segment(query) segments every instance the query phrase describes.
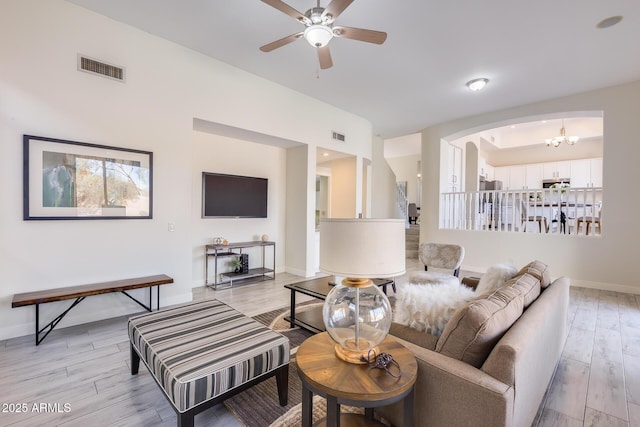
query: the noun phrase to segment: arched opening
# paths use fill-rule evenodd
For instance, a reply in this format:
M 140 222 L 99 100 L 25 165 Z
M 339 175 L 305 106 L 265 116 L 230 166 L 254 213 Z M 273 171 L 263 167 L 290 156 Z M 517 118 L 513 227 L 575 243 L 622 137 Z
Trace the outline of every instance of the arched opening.
M 603 151 L 603 113 L 599 111 L 579 111 L 522 118 L 511 122 L 484 126 L 449 136 L 443 143 L 442 158 L 440 227 L 447 229 L 535 232 L 542 234 L 584 235 L 596 236 L 601 234 L 600 215 L 604 190 L 602 177 Z M 578 136 L 577 143 L 569 137 Z

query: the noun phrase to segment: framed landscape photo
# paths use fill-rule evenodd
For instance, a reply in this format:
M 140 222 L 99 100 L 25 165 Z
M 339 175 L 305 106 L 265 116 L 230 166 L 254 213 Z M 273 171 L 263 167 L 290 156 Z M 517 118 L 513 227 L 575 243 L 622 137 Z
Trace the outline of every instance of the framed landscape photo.
M 99 145 L 28 135 L 23 135 L 23 220 L 107 219 L 152 219 L 152 152 Z

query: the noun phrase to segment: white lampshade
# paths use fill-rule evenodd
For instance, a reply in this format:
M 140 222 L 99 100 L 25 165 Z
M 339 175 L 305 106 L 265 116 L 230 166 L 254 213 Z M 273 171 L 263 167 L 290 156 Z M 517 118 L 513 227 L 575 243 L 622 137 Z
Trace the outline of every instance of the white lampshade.
M 333 37 L 333 33 L 330 27 L 320 24 L 315 24 L 307 27 L 304 32 L 304 36 L 307 41 L 313 46 L 318 48 L 326 46 Z
M 320 270 L 327 273 L 342 277 L 363 278 L 381 278 L 397 276 L 405 274 L 405 224 L 403 219 L 320 219 Z
M 369 279 L 391 277 L 403 274 L 405 270 L 405 222 L 399 219 L 320 219 L 320 269 L 325 272 L 346 278 L 328 293 L 323 308 L 323 320 L 328 334 L 336 342 L 335 351 L 338 358 L 351 363 L 362 363 L 379 350 L 377 346 L 384 340 L 390 328 L 392 320 L 392 312 L 390 303 L 386 295 Z

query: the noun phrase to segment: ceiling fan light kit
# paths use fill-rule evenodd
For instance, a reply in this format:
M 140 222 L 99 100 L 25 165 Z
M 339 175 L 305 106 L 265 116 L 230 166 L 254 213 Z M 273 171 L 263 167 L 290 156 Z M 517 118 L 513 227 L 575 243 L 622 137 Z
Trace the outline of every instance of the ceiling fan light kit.
M 334 37 L 344 38 L 378 44 L 382 44 L 386 40 L 387 34 L 383 32 L 342 26 L 333 27 L 334 20 L 355 0 L 333 0 L 324 8 L 320 6 L 320 0 L 317 1 L 317 6 L 309 9 L 303 14 L 280 0 L 261 0 L 265 3 L 295 19 L 306 27 L 303 32 L 290 35 L 260 47 L 261 51 L 268 52 L 297 40 L 302 36 L 312 46 L 316 48 L 321 69 L 327 69 L 333 65 L 328 44 Z
M 315 24 L 307 27 L 304 32 L 304 38 L 308 41 L 310 45 L 318 48 L 326 46 L 333 37 L 333 31 L 327 26 L 320 24 Z

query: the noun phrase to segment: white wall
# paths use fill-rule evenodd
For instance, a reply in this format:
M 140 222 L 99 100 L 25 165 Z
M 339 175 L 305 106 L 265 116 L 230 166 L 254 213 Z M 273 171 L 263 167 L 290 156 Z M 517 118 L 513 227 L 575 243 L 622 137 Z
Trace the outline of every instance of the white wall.
M 214 237 L 223 237 L 232 242 L 241 242 L 261 239 L 262 234 L 268 235 L 270 240 L 280 243 L 285 241 L 286 161 L 287 149 L 265 145 L 194 131 L 193 136 L 192 189 L 191 201 L 192 247 L 192 268 L 193 286 L 204 286 L 205 259 L 204 245 L 211 244 Z M 267 218 L 202 218 L 202 172 L 209 172 L 268 178 Z M 261 266 L 261 248 L 247 248 L 242 252 L 249 253 L 250 268 Z M 276 244 L 276 272 L 282 272 L 285 265 L 284 246 Z M 212 256 L 209 261 L 209 281 L 213 280 L 214 260 Z M 267 265 L 271 266 L 271 250 L 266 250 Z M 223 262 L 219 262 L 219 270 L 224 267 L 226 272 L 230 270 Z M 250 151 L 252 156 L 246 156 Z
M 603 142 L 602 138 L 591 138 L 582 140 L 573 146 L 563 144 L 559 147 L 547 147 L 542 140 L 538 146 L 529 146 L 511 149 L 498 150 L 484 153 L 487 163 L 493 166 L 504 166 L 558 161 L 602 157 L 603 155 Z
M 417 173 L 418 163 L 421 159 L 421 155 L 417 154 L 415 155 L 403 156 L 399 157 L 387 158 L 389 164 L 396 176 L 398 182 L 407 181 L 407 198 L 410 203 L 417 203 L 418 197 L 417 190 L 418 192 L 418 180 Z
M 315 171 L 309 169 L 307 159 L 311 156 L 315 156 L 315 150 L 310 150 L 305 146 L 287 149 L 286 162 L 287 169 L 286 182 L 286 214 L 287 212 L 285 249 L 289 271 L 306 277 L 314 273 L 310 270 L 313 264 L 308 263 L 307 249 L 312 247 L 313 237 L 309 234 L 315 231 L 315 218 L 313 218 L 313 228 L 308 227 L 308 211 L 313 210 L 315 215 L 315 174 L 313 181 L 307 182 L 304 178 Z M 309 183 L 313 183 L 313 193 L 309 191 Z M 305 209 L 300 209 L 301 204 Z
M 575 284 L 629 292 L 640 293 L 640 285 L 636 277 L 637 246 L 640 236 L 640 229 L 634 226 L 640 205 L 635 187 L 640 180 L 640 169 L 636 165 L 640 150 L 638 139 L 640 132 L 640 81 L 632 83 L 466 118 L 430 127 L 422 131 L 422 150 L 425 209 L 422 213 L 421 241 L 451 242 L 462 244 L 467 249 L 463 267 L 482 269 L 494 263 L 513 260 L 518 267 L 534 259 L 542 260 L 550 266 L 553 275 L 568 275 Z M 574 238 L 558 235 L 541 235 L 530 233 L 502 233 L 438 229 L 438 211 L 439 207 L 438 180 L 440 165 L 440 141 L 444 138 L 459 138 L 464 135 L 492 127 L 497 123 L 516 123 L 520 117 L 557 112 L 585 110 L 604 110 L 604 147 L 603 172 L 606 185 L 603 200 L 608 215 L 603 220 L 603 235 L 597 238 L 580 236 Z
M 379 137 L 375 137 L 373 143 L 373 151 L 372 168 L 374 172 L 371 178 L 371 192 L 373 196 L 370 218 L 386 218 L 403 217 L 397 208 L 396 191 L 396 178 L 394 173 L 384 156 L 384 141 Z
M 0 177 L 3 183 L 3 204 L 0 213 L 0 269 L 4 278 L 0 298 L 0 339 L 32 333 L 35 314 L 33 308 L 10 309 L 12 294 L 31 291 L 161 273 L 172 276 L 176 283 L 162 287 L 161 306 L 191 300 L 191 287 L 203 280 L 202 251 L 196 247 L 214 233 L 209 223 L 199 219 L 198 200 L 193 199 L 201 166 L 192 164 L 201 149 L 211 154 L 193 130 L 195 118 L 309 145 L 313 153 L 320 146 L 370 158 L 372 133 L 369 121 L 189 50 L 61 0 L 3 0 L 0 18 L 0 52 L 3 60 L 0 78 Z M 152 220 L 22 221 L 22 134 L 28 134 L 150 151 L 154 152 L 154 215 Z M 120 295 L 90 297 L 70 313 L 61 326 L 139 311 L 139 307 Z M 116 82 L 75 70 L 78 53 L 126 68 L 127 83 Z M 305 235 L 313 232 L 313 203 L 294 206 L 292 214 L 307 216 Z M 69 303 L 50 303 L 42 308 L 44 320 L 61 311 Z M 251 149 L 245 152 L 247 167 L 257 168 L 263 152 Z M 281 220 L 264 223 L 271 236 L 283 238 Z M 333 143 L 330 130 L 339 129 L 349 136 L 349 143 Z M 230 226 L 223 236 L 242 238 L 240 229 Z M 256 223 L 246 234 L 246 239 L 262 232 L 262 224 Z M 314 190 L 314 173 L 303 177 L 310 191 Z M 305 239 L 299 240 L 294 251 L 308 252 Z M 176 232 L 168 232 L 168 222 L 175 222 Z M 282 161 L 281 154 L 269 153 L 269 157 Z
M 358 176 L 355 157 L 349 157 L 338 159 L 331 162 L 332 177 L 331 182 L 331 218 L 355 218 L 357 215 L 357 211 L 361 204 L 358 204 L 356 197 L 357 181 Z

